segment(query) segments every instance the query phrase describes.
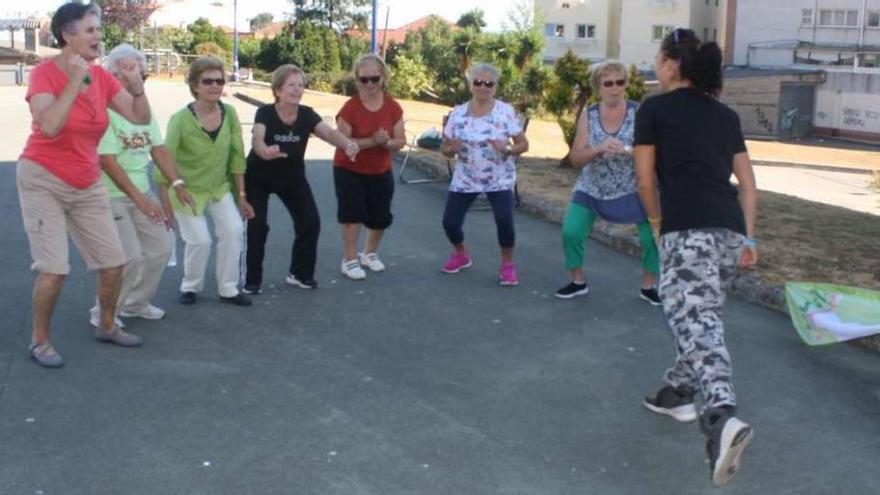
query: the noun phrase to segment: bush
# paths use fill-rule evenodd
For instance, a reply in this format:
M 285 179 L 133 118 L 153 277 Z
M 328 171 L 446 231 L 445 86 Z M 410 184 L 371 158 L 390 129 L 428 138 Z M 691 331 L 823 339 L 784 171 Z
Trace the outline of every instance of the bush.
M 334 82 L 333 89 L 334 93 L 340 94 L 348 96 L 352 96 L 356 94 L 357 90 L 355 82 L 354 77 L 350 72 Z
M 420 56 L 411 57 L 404 55 L 398 55 L 395 60 L 393 70 L 393 76 L 389 82 L 389 93 L 396 98 L 407 99 L 416 99 L 423 93 L 430 90 L 432 85 L 432 80 L 428 70 Z
M 338 79 L 343 77 L 342 73 L 337 73 L 317 72 L 308 74 L 308 88 L 312 90 L 327 93 L 333 93 L 335 89 L 335 85 Z

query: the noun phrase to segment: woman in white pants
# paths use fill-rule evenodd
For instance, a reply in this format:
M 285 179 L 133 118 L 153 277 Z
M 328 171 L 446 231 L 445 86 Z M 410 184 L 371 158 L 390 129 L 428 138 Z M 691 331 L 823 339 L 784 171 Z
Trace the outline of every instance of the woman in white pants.
M 178 201 L 194 209 L 194 203 L 177 171 L 172 157 L 164 143 L 154 116 L 149 124 L 143 125 L 131 123 L 112 109 L 108 109 L 110 124 L 98 147 L 99 160 L 102 170 L 102 179 L 108 188 L 112 213 L 128 261 L 124 267 L 117 306 L 118 316 L 158 320 L 165 316 L 165 311 L 151 304 L 157 290 L 172 248 L 169 232 L 171 221 L 159 204 L 150 187 L 148 172 L 151 157 L 164 179 L 172 184 Z M 129 44 L 120 44 L 109 53 L 106 60 L 106 68 L 131 92 L 125 78 L 119 76 L 119 63 L 123 61 L 135 61 L 146 79 L 145 55 Z M 90 322 L 96 328 L 99 324 L 100 308 L 96 305 L 90 310 Z M 117 325 L 123 327 L 122 323 L 117 320 Z
M 180 303 L 193 304 L 203 287 L 212 241 L 208 228 L 206 214 L 212 217 L 217 239 L 216 266 L 215 272 L 218 292 L 222 301 L 241 306 L 251 306 L 251 300 L 239 290 L 240 280 L 240 260 L 244 233 L 242 218 L 253 218 L 253 210 L 246 198 L 243 177 L 246 168 L 240 122 L 233 106 L 220 102 L 225 82 L 223 63 L 215 57 L 201 57 L 192 62 L 187 81 L 195 100 L 173 115 L 168 125 L 166 143 L 177 163 L 180 174 L 195 202 L 194 208 L 184 204 L 175 196 L 168 194 L 168 181 L 163 177 L 157 175 L 157 181 L 167 186 L 162 188 L 162 200 L 167 212 L 172 210 L 185 244 L 184 263 L 184 277 L 180 287 Z

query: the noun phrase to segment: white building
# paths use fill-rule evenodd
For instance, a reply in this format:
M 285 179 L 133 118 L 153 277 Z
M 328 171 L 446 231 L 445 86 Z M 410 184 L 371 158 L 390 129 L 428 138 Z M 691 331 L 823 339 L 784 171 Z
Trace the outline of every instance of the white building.
M 880 141 L 880 0 L 776 0 L 769 2 L 762 0 L 732 0 L 731 13 L 735 27 L 728 38 L 733 48 L 731 55 L 735 64 L 756 67 L 820 69 L 825 71 L 824 82 L 816 87 L 813 129 L 818 133 Z
M 597 61 L 609 58 L 618 58 L 627 64 L 634 63 L 640 70 L 653 68 L 654 57 L 664 36 L 673 29 L 681 27 L 693 29 L 702 39 L 717 41 L 723 45 L 724 37 L 723 25 L 726 0 L 536 0 L 536 9 L 544 19 L 546 43 L 543 59 L 548 62 L 553 62 L 569 48 L 579 57 Z

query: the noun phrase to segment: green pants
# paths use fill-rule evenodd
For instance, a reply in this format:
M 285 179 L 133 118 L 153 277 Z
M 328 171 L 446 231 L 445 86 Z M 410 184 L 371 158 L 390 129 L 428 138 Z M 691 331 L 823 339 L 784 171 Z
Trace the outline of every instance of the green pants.
M 584 255 L 584 241 L 592 231 L 597 215 L 590 209 L 574 203 L 570 203 L 563 225 L 563 245 L 567 270 L 582 268 Z M 655 244 L 649 222 L 647 220 L 636 225 L 642 250 L 642 268 L 647 272 L 654 274 L 659 273 L 659 261 L 657 248 Z

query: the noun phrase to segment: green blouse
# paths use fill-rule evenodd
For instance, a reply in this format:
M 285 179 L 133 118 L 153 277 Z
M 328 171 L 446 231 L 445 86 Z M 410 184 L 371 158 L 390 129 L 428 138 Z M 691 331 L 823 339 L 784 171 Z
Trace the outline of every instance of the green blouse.
M 187 190 L 196 202 L 198 215 L 202 214 L 208 202 L 212 200 L 217 201 L 232 190 L 234 185 L 232 175 L 244 174 L 246 167 L 240 122 L 233 106 L 221 102 L 226 113 L 217 136 L 213 141 L 191 110 L 185 107 L 172 116 L 168 125 L 165 142 L 177 164 L 180 177 L 186 182 Z M 189 207 L 178 202 L 176 194 L 168 194 L 174 210 L 189 211 Z M 169 187 L 167 180 L 156 170 L 156 181 L 163 187 Z

